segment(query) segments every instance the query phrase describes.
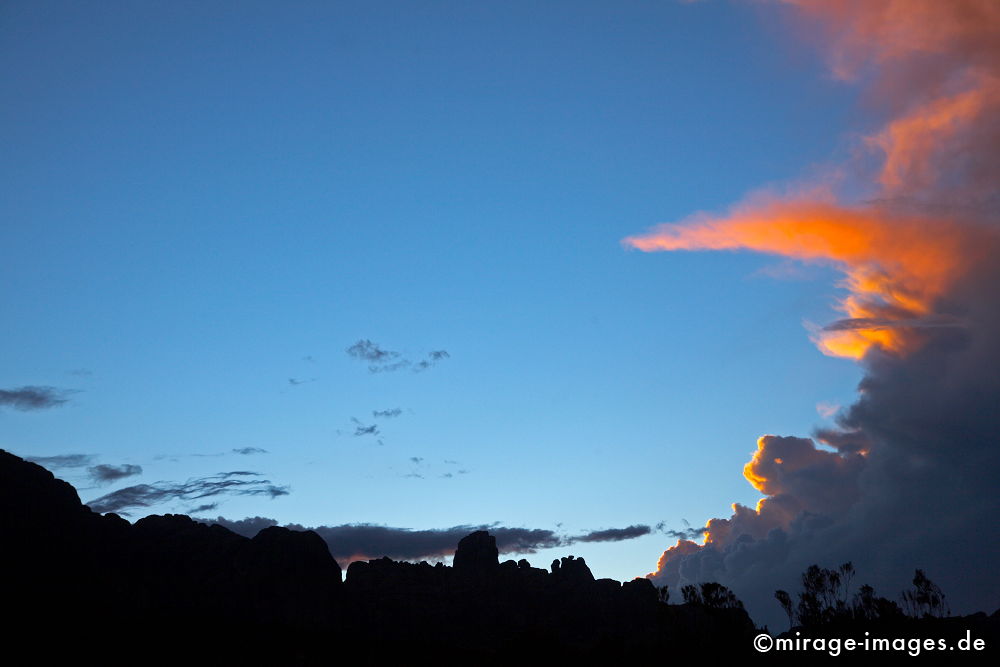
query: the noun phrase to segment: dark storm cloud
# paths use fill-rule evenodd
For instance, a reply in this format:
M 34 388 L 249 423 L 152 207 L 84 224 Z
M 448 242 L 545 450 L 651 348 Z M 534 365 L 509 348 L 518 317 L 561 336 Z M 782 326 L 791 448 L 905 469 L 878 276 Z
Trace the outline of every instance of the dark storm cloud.
M 948 306 L 961 313 L 968 326 L 927 328 L 923 346 L 904 357 L 872 350 L 863 361 L 865 372 L 857 402 L 837 415 L 837 427 L 817 430 L 815 439 L 836 451 L 821 449 L 809 438 L 765 436 L 749 468 L 756 485 L 767 497 L 758 510 L 737 504 L 731 517 L 711 520 L 712 545 L 700 547 L 679 534 L 680 542 L 663 553 L 655 581 L 677 587 L 702 581 L 717 581 L 732 588 L 758 622 L 782 623 L 773 599 L 773 590 L 794 588 L 800 573 L 813 563 L 828 567 L 852 560 L 860 579 L 885 595 L 908 587 L 907 574 L 920 567 L 944 589 L 955 612 L 996 609 L 995 591 L 1000 590 L 1000 533 L 996 528 L 1000 505 L 996 491 L 1000 454 L 995 442 L 1000 429 L 1000 375 L 986 370 L 1000 367 L 1000 304 L 994 294 L 1000 280 L 1000 264 L 969 265 L 967 279 L 949 295 Z
M 569 542 L 610 542 L 628 540 L 650 534 L 653 529 L 647 525 L 632 525 L 625 528 L 617 528 L 598 530 L 592 531 L 583 535 L 576 536 L 569 538 Z
M 132 464 L 123 464 L 118 466 L 106 464 L 100 464 L 88 468 L 88 473 L 92 479 L 99 484 L 104 484 L 116 481 L 125 478 L 142 474 L 142 470 L 141 466 Z
M 234 454 L 245 455 L 264 454 L 269 452 L 265 449 L 254 447 L 244 447 L 242 448 L 235 448 L 231 450 Z
M 74 454 L 61 455 L 42 457 L 25 457 L 25 460 L 42 466 L 49 469 L 72 468 L 84 467 L 90 465 L 96 457 L 94 455 Z
M 87 503 L 93 511 L 100 513 L 113 512 L 128 515 L 128 510 L 178 500 L 190 501 L 219 496 L 268 496 L 272 499 L 289 493 L 288 486 L 277 486 L 266 480 L 244 478 L 260 476 L 258 474 L 245 471 L 234 471 L 201 478 L 192 479 L 182 483 L 161 481 L 153 484 L 142 484 L 123 488 L 95 499 Z
M 372 411 L 373 418 L 394 418 L 399 416 L 403 411 L 399 408 L 391 408 L 393 409 L 380 410 L 376 410 Z
M 50 408 L 65 404 L 69 399 L 65 396 L 70 392 L 47 386 L 24 386 L 16 389 L 0 390 L 0 407 L 7 406 L 22 411 L 30 411 Z

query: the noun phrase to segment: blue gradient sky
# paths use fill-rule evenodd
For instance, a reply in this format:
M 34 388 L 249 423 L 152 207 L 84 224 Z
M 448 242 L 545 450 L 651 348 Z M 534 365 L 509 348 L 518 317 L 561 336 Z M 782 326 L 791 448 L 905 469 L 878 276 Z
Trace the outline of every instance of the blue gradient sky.
M 740 473 L 763 433 L 803 435 L 824 421 L 815 404 L 850 402 L 860 371 L 850 362 L 820 355 L 802 324 L 833 319 L 834 273 L 808 266 L 781 280 L 766 275 L 789 270 L 783 260 L 736 253 L 647 255 L 622 249 L 620 238 L 701 210 L 719 210 L 754 188 L 795 177 L 843 151 L 845 130 L 859 128 L 854 88 L 832 80 L 814 52 L 781 36 L 782 7 L 738 2 L 71 3 L 14 1 L 0 5 L 0 296 L 2 307 L 0 389 L 40 384 L 75 390 L 67 404 L 43 411 L 0 410 L 0 446 L 25 457 L 85 452 L 105 464 L 141 464 L 144 475 L 97 488 L 77 469 L 59 471 L 87 501 L 124 485 L 251 469 L 292 490 L 285 498 L 229 498 L 210 516 L 265 516 L 306 525 L 369 522 L 413 529 L 491 523 L 576 533 L 641 523 L 680 529 L 759 498 Z M 651 571 L 670 538 L 656 534 L 624 542 L 582 545 L 528 556 L 535 565 L 569 553 L 585 556 L 596 575 L 627 579 Z M 363 338 L 415 360 L 442 349 L 451 356 L 424 372 L 371 373 L 345 349 Z M 354 437 L 353 418 L 380 425 L 380 437 Z M 371 412 L 400 407 L 395 420 L 372 420 Z M 190 504 L 166 503 L 146 512 L 184 511 Z M 269 452 L 245 457 L 226 453 L 245 446 Z

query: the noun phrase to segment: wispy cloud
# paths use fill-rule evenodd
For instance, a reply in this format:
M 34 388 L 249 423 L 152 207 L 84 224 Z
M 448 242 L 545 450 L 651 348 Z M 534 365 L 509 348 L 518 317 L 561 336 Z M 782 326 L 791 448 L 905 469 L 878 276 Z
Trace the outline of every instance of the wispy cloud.
M 393 409 L 380 410 L 376 410 L 372 411 L 373 417 L 378 418 L 394 418 L 399 416 L 403 411 L 399 408 L 391 408 Z
M 96 457 L 94 455 L 76 454 L 61 455 L 42 457 L 25 457 L 25 460 L 42 466 L 49 469 L 70 468 L 76 468 L 90 465 Z
M 628 540 L 650 534 L 653 529 L 647 525 L 632 525 L 625 528 L 615 528 L 591 531 L 591 532 L 569 538 L 569 543 L 580 542 L 611 542 Z
M 231 450 L 234 454 L 245 455 L 264 454 L 269 451 L 261 448 L 253 447 L 243 447 L 241 448 L 235 448 Z
M 439 350 L 431 351 L 424 359 L 414 362 L 403 356 L 400 352 L 383 348 L 379 344 L 367 339 L 360 339 L 345 350 L 348 355 L 357 360 L 369 362 L 368 370 L 372 373 L 394 372 L 408 367 L 414 372 L 421 372 L 450 357 L 449 353 L 445 350 Z
M 273 498 L 289 494 L 289 488 L 285 486 L 277 486 L 269 480 L 255 479 L 244 479 L 248 477 L 258 477 L 260 474 L 247 471 L 233 471 L 205 477 L 192 479 L 182 483 L 162 481 L 151 484 L 142 484 L 123 488 L 95 499 L 87 503 L 93 511 L 101 513 L 112 512 L 128 514 L 128 510 L 145 507 L 176 500 L 193 501 L 216 496 L 267 496 Z
M 69 399 L 65 397 L 70 392 L 47 386 L 24 386 L 16 389 L 0 390 L 0 407 L 7 406 L 22 411 L 30 411 L 50 408 L 65 404 Z

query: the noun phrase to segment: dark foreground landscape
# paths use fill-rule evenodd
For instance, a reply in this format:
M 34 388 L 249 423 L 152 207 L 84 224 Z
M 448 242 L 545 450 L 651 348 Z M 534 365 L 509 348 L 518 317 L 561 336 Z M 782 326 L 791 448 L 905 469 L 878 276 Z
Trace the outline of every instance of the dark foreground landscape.
M 778 654 L 757 655 L 751 642 L 760 631 L 736 600 L 710 586 L 684 604 L 665 604 L 649 579 L 626 582 L 594 578 L 584 560 L 570 556 L 553 562 L 550 571 L 533 567 L 525 560 L 499 562 L 495 539 L 483 530 L 469 535 L 459 542 L 452 567 L 380 560 L 351 563 L 346 578 L 319 535 L 271 526 L 250 539 L 182 515 L 149 516 L 132 524 L 114 514 L 98 515 L 82 504 L 74 488 L 43 468 L 0 450 L 0 533 L 2 540 L 3 603 L 10 619 L 1 634 L 7 656 L 26 650 L 41 665 L 85 657 L 106 664 L 299 664 L 518 663 L 565 662 L 577 659 L 658 664 L 680 656 L 781 658 Z M 1000 614 L 918 619 L 900 615 L 895 604 L 874 599 L 867 608 L 876 615 L 867 619 L 832 617 L 803 628 L 800 636 L 863 637 L 867 630 L 874 636 L 961 639 L 968 629 L 988 647 L 974 657 L 993 657 L 999 636 Z M 794 661 L 815 659 L 825 652 L 783 654 Z M 834 659 L 877 657 L 857 652 Z M 960 661 L 975 656 L 952 653 Z

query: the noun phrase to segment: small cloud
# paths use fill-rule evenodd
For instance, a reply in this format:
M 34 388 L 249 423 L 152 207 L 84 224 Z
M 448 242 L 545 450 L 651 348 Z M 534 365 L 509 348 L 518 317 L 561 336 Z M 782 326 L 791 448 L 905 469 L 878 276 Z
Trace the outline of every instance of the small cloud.
M 415 464 L 419 464 L 425 460 L 423 459 L 425 458 L 413 456 L 415 457 L 410 457 L 410 461 Z
M 50 408 L 65 404 L 69 399 L 65 397 L 70 392 L 47 386 L 24 386 L 16 389 L 0 390 L 0 407 L 7 406 L 22 411 L 30 411 Z
M 437 350 L 429 353 L 427 358 L 416 363 L 413 369 L 414 372 L 421 372 L 435 365 L 440 361 L 449 358 L 450 354 L 445 350 Z
M 816 410 L 819 415 L 825 418 L 830 418 L 836 414 L 842 407 L 838 404 L 821 401 L 816 404 Z
M 194 514 L 210 511 L 217 509 L 220 503 L 209 503 L 201 505 L 188 509 L 185 513 L 189 515 Z
M 451 473 L 450 472 L 440 475 L 441 478 L 452 478 L 455 476 Z
M 391 408 L 393 409 L 379 410 L 374 410 L 372 413 L 374 418 L 394 418 L 399 416 L 403 411 L 399 408 Z
M 424 479 L 424 475 L 417 473 L 409 473 L 405 475 L 404 476 L 404 477 L 409 478 L 415 478 Z
M 616 528 L 592 531 L 583 535 L 567 538 L 567 543 L 582 542 L 614 542 L 632 539 L 652 533 L 652 528 L 647 525 L 632 525 L 625 528 Z
M 356 426 L 355 430 L 353 434 L 355 437 L 369 435 L 376 435 L 379 433 L 377 424 L 366 425 L 353 417 L 351 419 Z
M 94 455 L 74 454 L 68 454 L 66 455 L 60 455 L 44 457 L 25 457 L 25 460 L 42 466 L 50 469 L 69 468 L 76 468 L 90 465 L 95 457 Z
M 93 481 L 99 484 L 105 484 L 119 480 L 128 477 L 142 474 L 142 469 L 140 465 L 124 464 L 118 466 L 105 464 L 100 465 L 89 467 L 88 472 Z
M 317 381 L 317 378 L 303 379 L 302 380 L 294 378 L 288 378 L 288 383 L 293 386 L 298 386 L 300 385 Z
M 353 358 L 370 362 L 369 371 L 375 373 L 397 370 L 410 363 L 404 359 L 400 359 L 400 353 L 382 348 L 379 344 L 367 339 L 361 339 L 346 349 L 346 353 Z
M 242 448 L 235 448 L 231 450 L 234 454 L 245 455 L 264 454 L 269 452 L 265 449 L 254 447 L 244 447 Z
M 708 529 L 706 528 L 686 528 L 688 529 L 676 530 L 661 530 L 662 533 L 675 539 L 682 540 L 693 540 L 700 539 Z

